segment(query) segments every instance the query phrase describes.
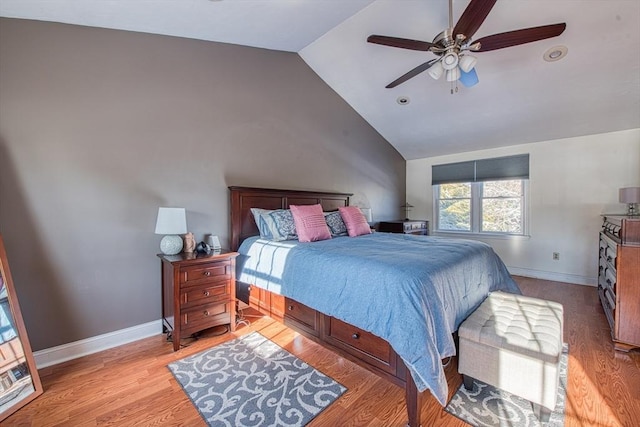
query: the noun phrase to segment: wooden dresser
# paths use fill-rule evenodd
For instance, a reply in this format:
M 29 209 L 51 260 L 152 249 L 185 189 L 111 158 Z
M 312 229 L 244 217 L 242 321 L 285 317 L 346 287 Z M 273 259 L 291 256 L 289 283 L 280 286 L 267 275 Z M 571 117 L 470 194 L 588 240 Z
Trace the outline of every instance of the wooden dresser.
M 424 220 L 410 220 L 406 220 L 386 221 L 381 221 L 378 225 L 378 231 L 383 232 L 398 233 L 422 235 L 428 235 L 428 221 Z
M 207 254 L 185 253 L 174 255 L 157 255 L 161 258 L 163 324 L 172 338 L 174 352 L 180 348 L 180 340 L 187 336 L 205 329 L 220 325 L 229 325 L 230 331 L 235 331 L 236 308 L 235 303 L 236 288 L 235 283 L 235 264 L 236 252 L 221 251 L 216 253 Z
M 640 347 L 640 217 L 631 217 L 619 215 L 603 215 L 604 220 L 599 239 L 599 262 L 598 291 L 601 303 L 610 326 L 613 341 L 616 350 L 627 351 L 636 347 Z

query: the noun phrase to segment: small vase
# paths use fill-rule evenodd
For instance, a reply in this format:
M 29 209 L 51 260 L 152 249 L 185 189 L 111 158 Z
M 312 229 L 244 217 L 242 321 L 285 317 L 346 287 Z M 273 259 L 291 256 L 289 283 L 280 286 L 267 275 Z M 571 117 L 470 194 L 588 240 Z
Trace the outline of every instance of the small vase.
M 184 235 L 184 252 L 186 253 L 190 253 L 194 252 L 196 244 L 195 239 L 193 233 L 189 232 Z

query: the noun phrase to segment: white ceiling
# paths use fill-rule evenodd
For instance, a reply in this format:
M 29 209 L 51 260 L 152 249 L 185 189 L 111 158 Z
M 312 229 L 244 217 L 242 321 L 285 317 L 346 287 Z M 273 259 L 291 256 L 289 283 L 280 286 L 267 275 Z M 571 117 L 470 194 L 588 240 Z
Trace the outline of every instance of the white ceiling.
M 474 38 L 516 29 L 563 22 L 567 23 L 567 30 L 559 37 L 495 51 L 478 53 L 477 73 L 481 82 L 470 89 L 460 85 L 458 93 L 450 95 L 450 84 L 442 80 L 434 81 L 425 72 L 393 89 L 385 89 L 385 85 L 426 60 L 434 58 L 433 54 L 366 43 L 367 35 L 378 34 L 429 41 L 448 26 L 448 1 L 442 0 L 0 0 L 0 16 L 49 21 L 194 38 L 298 53 L 308 65 L 407 159 L 411 159 L 640 127 L 640 0 L 499 0 Z M 569 55 L 557 62 L 544 62 L 541 56 L 549 47 L 566 45 Z M 453 0 L 454 22 L 460 17 L 470 0 Z M 409 104 L 400 105 L 395 101 L 400 97 L 410 98 Z

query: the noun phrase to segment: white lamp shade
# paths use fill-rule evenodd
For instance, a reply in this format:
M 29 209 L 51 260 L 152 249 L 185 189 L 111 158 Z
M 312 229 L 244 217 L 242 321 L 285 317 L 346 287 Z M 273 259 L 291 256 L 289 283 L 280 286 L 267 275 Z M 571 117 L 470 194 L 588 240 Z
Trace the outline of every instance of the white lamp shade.
M 449 82 L 457 81 L 459 79 L 460 75 L 460 70 L 457 66 L 456 68 L 449 70 L 446 71 L 446 80 Z
M 365 217 L 367 222 L 369 223 L 373 222 L 372 216 L 372 212 L 371 208 L 360 208 L 361 211 Z
M 477 58 L 471 55 L 464 55 L 459 57 L 459 66 L 465 73 L 469 73 L 471 69 L 473 69 L 475 66 L 477 62 Z
M 444 71 L 441 61 L 439 61 L 435 63 L 427 70 L 427 72 L 433 79 L 438 80 L 442 75 Z
M 640 187 L 628 187 L 624 188 L 619 188 L 619 203 L 640 203 Z
M 159 207 L 155 231 L 155 234 L 174 235 L 183 234 L 187 233 L 186 214 L 185 208 L 181 208 Z

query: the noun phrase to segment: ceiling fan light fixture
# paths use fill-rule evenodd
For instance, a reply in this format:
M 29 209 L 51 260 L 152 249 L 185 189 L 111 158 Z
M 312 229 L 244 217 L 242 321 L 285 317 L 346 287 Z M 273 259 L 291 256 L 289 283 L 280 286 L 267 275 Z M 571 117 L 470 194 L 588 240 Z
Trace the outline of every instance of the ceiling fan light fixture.
M 461 55 L 459 59 L 459 65 L 463 72 L 468 73 L 474 68 L 477 62 L 477 58 L 471 55 Z
M 432 65 L 427 71 L 427 72 L 434 80 L 438 80 L 442 75 L 444 73 L 444 69 L 442 64 L 441 61 L 438 61 Z
M 468 72 L 462 71 L 459 80 L 465 87 L 471 87 L 478 83 L 479 81 L 475 68 L 473 68 Z
M 449 70 L 446 71 L 446 80 L 449 82 L 457 81 L 459 79 L 460 75 L 460 70 L 457 66 L 456 68 Z
M 451 70 L 457 68 L 459 60 L 458 54 L 456 52 L 450 51 L 449 51 L 442 57 L 441 61 L 442 65 L 445 70 Z

